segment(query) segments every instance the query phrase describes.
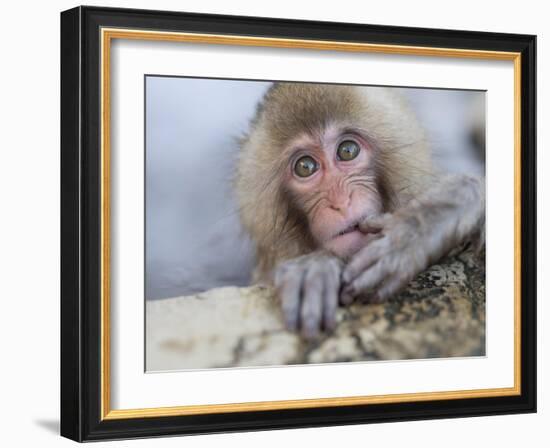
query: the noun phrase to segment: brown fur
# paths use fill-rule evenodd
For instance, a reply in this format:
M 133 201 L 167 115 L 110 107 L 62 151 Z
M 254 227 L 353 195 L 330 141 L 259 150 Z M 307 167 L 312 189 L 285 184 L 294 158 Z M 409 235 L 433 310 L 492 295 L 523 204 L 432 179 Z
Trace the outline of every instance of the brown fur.
M 380 190 L 388 210 L 414 197 L 430 179 L 432 171 L 429 152 L 424 134 L 414 115 L 402 97 L 391 88 L 291 83 L 275 83 L 267 92 L 252 121 L 248 135 L 242 138 L 235 182 L 236 193 L 243 225 L 256 244 L 257 266 L 255 277 L 256 281 L 269 281 L 271 272 L 278 262 L 311 252 L 316 249 L 307 227 L 307 221 L 293 206 L 282 186 L 281 177 L 289 163 L 284 151 L 290 140 L 304 132 L 313 134 L 332 124 L 360 129 L 369 139 L 376 151 L 375 160 Z

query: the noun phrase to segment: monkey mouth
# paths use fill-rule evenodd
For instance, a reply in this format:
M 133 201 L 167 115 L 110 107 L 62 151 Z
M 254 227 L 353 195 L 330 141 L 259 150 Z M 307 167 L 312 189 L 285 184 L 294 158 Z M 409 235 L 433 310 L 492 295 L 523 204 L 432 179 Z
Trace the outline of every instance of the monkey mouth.
M 359 226 L 358 222 L 357 222 L 350 225 L 344 229 L 334 234 L 332 238 L 334 238 L 346 235 L 347 234 L 357 231 L 359 231 Z
M 331 251 L 337 255 L 345 258 L 351 256 L 363 247 L 368 239 L 370 233 L 377 233 L 364 229 L 360 228 L 360 224 L 366 219 L 366 216 L 360 216 L 345 223 L 338 231 L 334 231 L 323 243 L 324 248 Z
M 323 247 L 342 257 L 347 257 L 351 255 L 361 248 L 365 236 L 359 228 L 359 222 L 358 220 L 351 223 L 337 232 L 333 233 L 331 237 L 326 240 Z

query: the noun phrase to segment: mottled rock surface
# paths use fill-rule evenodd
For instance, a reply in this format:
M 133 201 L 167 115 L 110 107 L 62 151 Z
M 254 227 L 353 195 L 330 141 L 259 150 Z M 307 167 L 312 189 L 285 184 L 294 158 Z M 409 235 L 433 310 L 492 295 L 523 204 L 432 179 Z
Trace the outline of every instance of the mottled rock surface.
M 278 305 L 271 289 L 257 286 L 245 288 L 229 287 L 215 289 L 192 296 L 173 298 L 148 302 L 146 306 L 146 367 L 150 371 L 245 366 L 255 366 L 360 361 L 466 356 L 481 356 L 485 354 L 485 255 L 466 251 L 453 257 L 449 257 L 420 275 L 403 292 L 384 304 L 356 304 L 339 310 L 337 330 L 313 342 L 307 342 L 298 336 L 285 330 Z

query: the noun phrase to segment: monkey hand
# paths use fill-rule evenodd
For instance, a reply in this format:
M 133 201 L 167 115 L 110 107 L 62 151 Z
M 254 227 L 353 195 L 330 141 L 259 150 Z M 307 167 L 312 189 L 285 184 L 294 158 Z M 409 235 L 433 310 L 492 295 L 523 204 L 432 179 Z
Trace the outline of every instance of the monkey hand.
M 278 265 L 275 271 L 274 281 L 281 304 L 286 327 L 292 331 L 299 330 L 306 339 L 316 339 L 322 330 L 329 331 L 334 329 L 336 321 L 336 314 L 341 281 L 340 280 L 343 264 L 340 259 L 323 250 L 283 262 Z
M 484 183 L 482 179 L 456 175 L 442 178 L 439 184 L 417 199 L 413 199 L 409 203 L 392 214 L 387 213 L 367 220 L 360 224 L 359 229 L 371 236 L 363 247 L 354 255 L 345 268 L 342 274 L 343 287 L 340 300 L 344 306 L 359 297 L 368 301 L 377 303 L 386 300 L 408 284 L 416 275 L 427 268 L 459 244 L 484 238 L 485 216 Z
M 372 303 L 379 303 L 385 300 L 402 288 L 418 273 L 427 266 L 427 255 L 424 244 L 419 241 L 418 226 L 402 216 L 385 214 L 365 221 L 360 227 L 367 232 L 376 232 L 363 248 L 353 256 L 343 272 L 342 279 L 344 284 L 340 300 L 343 305 L 347 305 L 357 298 Z

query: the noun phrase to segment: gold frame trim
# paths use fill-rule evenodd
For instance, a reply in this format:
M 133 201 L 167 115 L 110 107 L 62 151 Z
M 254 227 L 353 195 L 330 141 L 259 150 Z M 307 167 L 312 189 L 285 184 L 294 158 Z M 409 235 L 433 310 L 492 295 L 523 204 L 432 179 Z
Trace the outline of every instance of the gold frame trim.
M 287 39 L 191 33 L 147 31 L 133 29 L 101 28 L 101 212 L 101 366 L 101 395 L 100 416 L 101 420 L 190 415 L 270 410 L 299 409 L 387 403 L 511 396 L 521 394 L 521 323 L 520 319 L 521 301 L 521 137 L 521 53 L 447 48 L 391 45 L 295 39 Z M 111 370 L 110 365 L 110 71 L 110 52 L 112 39 L 150 40 L 207 44 L 309 49 L 330 51 L 363 52 L 423 56 L 468 58 L 475 59 L 508 60 L 514 62 L 514 275 L 515 282 L 514 297 L 514 387 L 504 388 L 362 396 L 217 404 L 127 409 L 110 409 L 111 392 L 110 387 Z

